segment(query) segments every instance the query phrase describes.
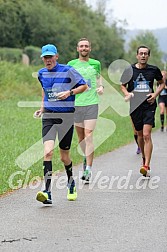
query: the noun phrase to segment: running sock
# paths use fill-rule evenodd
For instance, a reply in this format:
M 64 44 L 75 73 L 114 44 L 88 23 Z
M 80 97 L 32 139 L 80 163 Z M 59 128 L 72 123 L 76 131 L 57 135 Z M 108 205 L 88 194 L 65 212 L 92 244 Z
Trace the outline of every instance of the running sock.
M 91 171 L 91 166 L 88 166 L 87 164 L 86 169 L 86 170 Z
M 52 161 L 44 161 L 43 163 L 44 173 L 45 183 L 45 187 L 46 191 L 49 191 L 50 193 L 51 187 L 50 189 L 51 185 L 52 170 Z
M 145 164 L 145 157 L 142 157 L 143 163 L 144 166 Z
M 134 138 L 136 142 L 136 143 L 139 147 L 138 143 L 137 139 L 138 141 L 138 135 L 136 134 L 134 134 Z
M 72 161 L 70 164 L 66 166 L 65 164 L 65 168 L 68 179 L 68 183 L 71 184 L 73 180 L 72 166 Z
M 160 114 L 161 125 L 163 128 L 164 124 L 164 114 Z

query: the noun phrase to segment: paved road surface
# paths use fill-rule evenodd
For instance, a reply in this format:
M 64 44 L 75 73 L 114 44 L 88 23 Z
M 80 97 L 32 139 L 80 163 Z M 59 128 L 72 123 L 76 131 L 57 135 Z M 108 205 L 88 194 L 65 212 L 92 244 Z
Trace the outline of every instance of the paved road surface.
M 33 189 L 21 189 L 7 196 L 0 198 L 0 251 L 5 252 L 53 252 L 57 251 L 76 252 L 87 252 L 91 251 L 98 252 L 167 252 L 167 216 L 166 218 L 167 203 L 167 132 L 162 133 L 158 131 L 153 136 L 154 148 L 151 169 L 152 167 L 152 176 L 150 180 L 142 178 L 139 173 L 139 169 L 141 161 L 141 155 L 135 155 L 136 146 L 135 143 L 126 146 L 96 158 L 94 162 L 93 182 L 89 185 L 83 185 L 78 178 L 81 166 L 74 167 L 74 172 L 77 177 L 78 197 L 77 201 L 73 202 L 66 201 L 66 188 L 64 180 L 63 182 L 64 173 L 60 173 L 54 182 L 52 195 L 53 199 L 53 204 L 51 207 L 43 205 L 35 200 L 36 193 L 41 187 Z

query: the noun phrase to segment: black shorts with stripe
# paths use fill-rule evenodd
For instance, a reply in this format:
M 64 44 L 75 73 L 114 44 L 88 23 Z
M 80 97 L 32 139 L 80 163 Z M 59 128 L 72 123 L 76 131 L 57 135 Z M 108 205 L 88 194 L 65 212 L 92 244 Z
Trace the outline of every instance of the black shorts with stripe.
M 42 132 L 43 142 L 50 140 L 56 141 L 56 136 L 58 136 L 59 146 L 60 148 L 64 150 L 68 150 L 70 149 L 73 135 L 74 127 L 74 113 L 57 113 L 47 110 L 45 110 L 45 111 L 42 118 Z

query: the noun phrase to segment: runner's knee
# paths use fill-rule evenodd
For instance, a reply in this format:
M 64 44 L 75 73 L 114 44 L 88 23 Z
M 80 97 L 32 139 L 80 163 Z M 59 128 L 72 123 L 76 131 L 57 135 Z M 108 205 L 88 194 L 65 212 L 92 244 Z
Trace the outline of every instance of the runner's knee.
M 143 134 L 144 141 L 147 142 L 151 140 L 151 134 L 146 132 L 146 133 Z

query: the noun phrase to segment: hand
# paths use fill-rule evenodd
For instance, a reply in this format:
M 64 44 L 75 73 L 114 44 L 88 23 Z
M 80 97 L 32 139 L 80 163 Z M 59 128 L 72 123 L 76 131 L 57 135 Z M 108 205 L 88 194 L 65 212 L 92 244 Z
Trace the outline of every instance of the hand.
M 147 95 L 148 99 L 147 98 L 148 103 L 152 104 L 151 105 L 155 102 L 156 98 L 154 93 L 151 93 Z
M 34 118 L 40 118 L 41 117 L 43 112 L 42 111 L 40 108 L 39 110 L 35 111 L 33 115 Z
M 102 95 L 104 92 L 104 87 L 103 86 L 99 86 L 96 90 L 99 95 Z
M 57 99 L 59 100 L 63 100 L 69 97 L 70 95 L 70 91 L 68 90 L 69 91 L 65 91 L 57 93 Z
M 126 103 L 128 101 L 133 97 L 134 97 L 134 94 L 131 92 L 129 92 L 128 95 L 126 95 L 124 99 L 125 99 Z

